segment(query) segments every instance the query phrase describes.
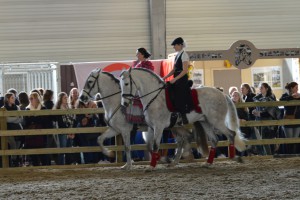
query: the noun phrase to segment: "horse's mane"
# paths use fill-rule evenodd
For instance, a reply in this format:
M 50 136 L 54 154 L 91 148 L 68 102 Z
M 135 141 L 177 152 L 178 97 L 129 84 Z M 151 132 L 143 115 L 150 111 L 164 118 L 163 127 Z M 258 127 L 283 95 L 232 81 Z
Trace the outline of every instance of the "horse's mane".
M 107 75 L 118 84 L 120 84 L 120 80 L 115 77 L 114 75 L 108 72 L 103 72 L 102 70 L 102 73 Z
M 154 72 L 150 70 L 143 68 L 134 68 L 131 70 L 135 70 L 144 71 L 151 74 L 153 76 L 157 79 L 159 83 L 165 84 L 165 82 L 159 77 L 161 76 L 159 76 Z

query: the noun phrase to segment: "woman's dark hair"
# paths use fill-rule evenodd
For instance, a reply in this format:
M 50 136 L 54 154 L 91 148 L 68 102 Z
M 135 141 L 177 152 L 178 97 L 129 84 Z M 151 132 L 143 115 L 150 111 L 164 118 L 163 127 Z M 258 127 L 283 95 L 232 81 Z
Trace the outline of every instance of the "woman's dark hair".
M 51 90 L 47 89 L 44 91 L 43 98 L 44 103 L 46 101 L 50 101 L 52 99 L 54 92 Z
M 43 95 L 44 97 L 45 89 L 41 88 L 37 88 L 37 89 L 42 97 Z
M 138 52 L 142 54 L 145 58 L 149 58 L 151 55 L 145 48 L 141 47 L 142 48 L 137 49 Z
M 269 97 L 273 95 L 272 89 L 268 83 L 261 83 L 261 87 L 262 85 L 265 89 L 266 88 L 267 91 L 266 96 Z
M 251 87 L 248 83 L 244 83 L 243 82 L 242 87 L 245 87 L 248 91 L 247 95 L 248 94 L 252 94 L 253 92 L 253 91 Z
M 55 105 L 55 109 L 60 109 L 62 102 L 64 96 L 68 97 L 67 93 L 63 92 L 61 92 L 58 94 L 58 98 L 57 101 Z
M 20 104 L 21 105 L 25 105 L 25 107 L 29 105 L 29 98 L 27 93 L 23 91 L 21 91 L 18 96 L 18 97 Z
M 15 96 L 13 93 L 9 92 L 5 94 L 4 97 L 4 103 L 7 104 L 8 104 L 9 99 L 13 96 Z
M 295 82 L 289 82 L 291 83 L 287 83 L 285 87 L 286 91 L 287 89 L 290 95 L 291 93 L 292 88 L 293 88 L 299 84 Z

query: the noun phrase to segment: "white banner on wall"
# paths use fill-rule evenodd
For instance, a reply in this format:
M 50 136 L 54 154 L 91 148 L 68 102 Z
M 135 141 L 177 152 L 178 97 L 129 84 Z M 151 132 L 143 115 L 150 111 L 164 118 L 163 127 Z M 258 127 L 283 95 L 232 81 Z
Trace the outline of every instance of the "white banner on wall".
M 203 69 L 193 69 L 192 77 L 193 83 L 193 88 L 201 86 L 203 86 L 204 82 L 203 71 L 204 73 Z
M 95 62 L 75 63 L 71 63 L 74 67 L 75 74 L 77 80 L 78 88 L 80 91 L 83 87 L 88 76 L 92 70 L 99 68 L 103 69 L 103 71 L 109 72 L 113 74 L 117 77 L 119 77 L 119 76 L 122 71 L 122 70 L 127 69 L 132 66 L 132 65 L 134 61 L 132 60 L 128 60 L 130 61 L 111 61 Z M 151 60 L 152 64 L 153 64 L 155 73 L 160 74 L 160 72 L 161 64 L 162 60 Z
M 261 83 L 268 83 L 271 87 L 273 89 L 282 89 L 283 85 L 282 80 L 282 68 L 279 66 L 271 66 L 267 67 L 251 68 L 252 76 L 252 85 L 256 88 L 258 88 Z

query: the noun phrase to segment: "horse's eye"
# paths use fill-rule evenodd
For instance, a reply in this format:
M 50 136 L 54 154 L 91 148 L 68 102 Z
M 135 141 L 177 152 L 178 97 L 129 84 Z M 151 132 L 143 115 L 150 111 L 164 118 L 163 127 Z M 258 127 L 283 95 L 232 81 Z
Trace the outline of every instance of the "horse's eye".
M 129 84 L 130 83 L 125 83 L 125 86 L 128 86 Z

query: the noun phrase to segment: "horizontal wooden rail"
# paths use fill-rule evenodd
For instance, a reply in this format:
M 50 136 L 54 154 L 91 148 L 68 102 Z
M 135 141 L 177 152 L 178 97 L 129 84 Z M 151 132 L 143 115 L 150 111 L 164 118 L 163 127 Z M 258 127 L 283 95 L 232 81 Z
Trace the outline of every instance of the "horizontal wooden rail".
M 99 147 L 68 147 L 66 148 L 53 148 L 31 149 L 16 149 L 4 150 L 0 150 L 0 155 L 23 155 L 46 154 L 69 153 L 92 152 L 101 152 Z M 300 138 L 276 138 L 274 139 L 273 139 L 250 140 L 246 141 L 246 145 L 257 145 L 278 144 L 291 144 L 300 143 Z M 160 149 L 173 149 L 177 148 L 177 144 L 173 143 L 170 143 L 166 144 L 162 143 L 160 147 Z M 117 145 L 119 146 L 106 146 L 109 150 L 114 151 L 124 151 L 125 146 L 121 145 Z M 131 145 L 131 150 L 147 150 L 147 148 L 145 144 L 141 144 L 137 145 Z M 229 141 L 219 141 L 218 145 L 216 146 L 221 147 L 226 147 L 229 145 Z M 196 148 L 197 146 L 195 142 L 192 142 L 191 145 L 192 148 Z M 211 145 L 210 141 L 208 145 Z
M 237 103 L 235 104 L 237 108 L 250 107 L 265 107 L 282 106 L 298 106 L 300 105 L 300 101 L 298 100 L 293 100 L 289 101 L 276 101 L 260 102 L 249 102 Z
M 1 108 L 0 111 L 0 117 L 17 116 L 40 116 L 57 115 L 61 115 L 84 114 L 91 114 L 104 113 L 104 109 L 102 108 L 88 108 L 72 109 L 62 110 L 64 109 L 52 110 L 29 110 L 11 111 L 7 111 L 3 108 Z
M 63 128 L 55 129 L 57 128 L 49 129 L 34 129 L 14 130 L 4 130 L 0 131 L 0 136 L 18 136 L 37 135 L 44 135 L 63 134 L 68 134 L 73 133 L 71 134 L 86 133 L 103 133 L 106 129 L 107 131 L 108 127 L 89 127 L 85 128 L 84 127 L 80 128 Z

